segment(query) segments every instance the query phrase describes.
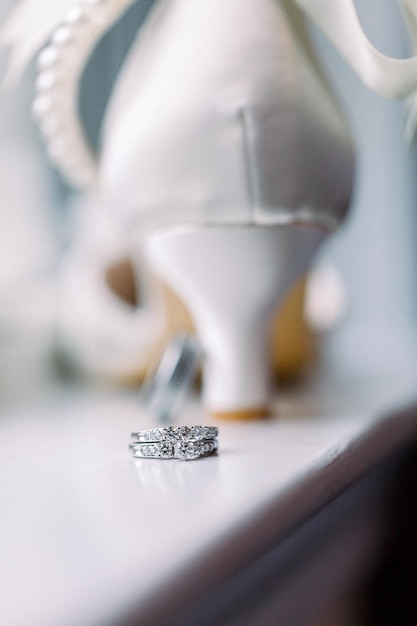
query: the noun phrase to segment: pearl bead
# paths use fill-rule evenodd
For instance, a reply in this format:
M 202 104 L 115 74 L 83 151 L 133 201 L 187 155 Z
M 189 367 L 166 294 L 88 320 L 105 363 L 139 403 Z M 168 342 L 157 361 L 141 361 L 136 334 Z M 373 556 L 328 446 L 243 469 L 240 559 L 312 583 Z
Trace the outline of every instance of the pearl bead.
M 36 80 L 36 89 L 39 91 L 45 91 L 50 89 L 57 84 L 57 73 L 50 70 L 42 71 L 38 76 Z
M 74 29 L 69 26 L 62 26 L 55 30 L 52 36 L 52 41 L 56 44 L 61 45 L 69 43 L 73 40 L 74 34 Z
M 37 96 L 33 102 L 32 107 L 32 111 L 34 115 L 37 119 L 41 118 L 51 110 L 53 103 L 52 99 L 49 95 L 44 94 Z
M 57 61 L 59 57 L 59 52 L 57 46 L 49 45 L 43 49 L 40 53 L 37 58 L 37 65 L 38 69 L 42 71 L 42 70 L 47 69 L 54 65 Z
M 73 25 L 77 25 L 85 20 L 87 16 L 86 11 L 84 7 L 80 5 L 75 5 L 66 14 L 64 19 L 66 23 Z
M 51 138 L 57 135 L 60 129 L 60 123 L 58 117 L 53 115 L 47 115 L 44 119 L 40 121 L 39 126 L 41 132 L 45 138 Z

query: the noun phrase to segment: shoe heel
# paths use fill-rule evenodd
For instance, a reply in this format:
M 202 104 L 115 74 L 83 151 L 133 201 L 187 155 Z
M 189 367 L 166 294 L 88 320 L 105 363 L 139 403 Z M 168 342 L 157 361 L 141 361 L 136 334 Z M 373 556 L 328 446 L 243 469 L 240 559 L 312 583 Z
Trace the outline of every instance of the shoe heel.
M 203 374 L 203 402 L 208 411 L 217 417 L 232 419 L 247 419 L 267 415 L 270 396 L 269 331 L 271 317 L 285 293 L 306 268 L 326 233 L 317 227 L 286 226 L 227 226 L 171 228 L 150 235 L 145 244 L 145 253 L 151 266 L 172 288 L 184 302 L 193 318 L 197 333 L 205 354 Z

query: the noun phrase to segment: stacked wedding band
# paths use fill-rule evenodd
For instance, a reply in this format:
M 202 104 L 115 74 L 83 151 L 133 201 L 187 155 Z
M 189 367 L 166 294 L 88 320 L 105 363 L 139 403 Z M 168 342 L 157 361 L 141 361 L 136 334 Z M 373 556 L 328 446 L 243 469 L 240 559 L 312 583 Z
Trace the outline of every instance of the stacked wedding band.
M 137 432 L 131 434 L 132 443 L 128 447 L 133 458 L 146 458 L 169 459 L 192 460 L 212 455 L 218 450 L 218 428 L 211 426 L 179 426 L 177 427 L 163 427 L 144 430 Z

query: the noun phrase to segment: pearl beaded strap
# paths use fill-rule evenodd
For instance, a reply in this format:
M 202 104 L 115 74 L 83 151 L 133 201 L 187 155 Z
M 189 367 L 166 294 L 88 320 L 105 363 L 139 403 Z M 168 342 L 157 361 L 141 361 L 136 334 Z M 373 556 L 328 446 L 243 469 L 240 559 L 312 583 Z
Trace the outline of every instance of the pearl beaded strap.
M 78 116 L 78 87 L 81 74 L 92 51 L 100 38 L 135 0 L 80 0 L 68 11 L 62 22 L 54 31 L 47 46 L 40 52 L 37 62 L 36 94 L 33 103 L 33 113 L 45 143 L 49 157 L 61 172 L 63 176 L 71 185 L 81 188 L 93 186 L 98 178 L 98 163 L 87 142 Z

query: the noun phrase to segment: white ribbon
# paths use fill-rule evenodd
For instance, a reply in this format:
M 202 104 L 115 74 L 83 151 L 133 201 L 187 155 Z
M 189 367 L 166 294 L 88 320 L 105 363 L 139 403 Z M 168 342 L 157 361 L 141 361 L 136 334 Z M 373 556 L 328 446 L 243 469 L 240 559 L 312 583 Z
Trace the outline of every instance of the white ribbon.
M 352 0 L 293 0 L 325 34 L 335 48 L 339 52 L 360 78 L 372 91 L 389 98 L 404 98 L 417 88 L 417 56 L 405 59 L 392 58 L 379 52 L 369 41 L 362 28 Z M 417 0 L 400 0 L 404 10 L 404 15 L 412 40 L 417 43 L 417 23 L 416 18 Z
M 401 2 L 406 25 L 412 49 L 415 54 L 417 53 L 417 2 L 414 0 L 400 0 Z M 406 103 L 407 117 L 405 128 L 405 135 L 408 142 L 410 144 L 414 141 L 417 130 L 417 89 L 407 97 Z

